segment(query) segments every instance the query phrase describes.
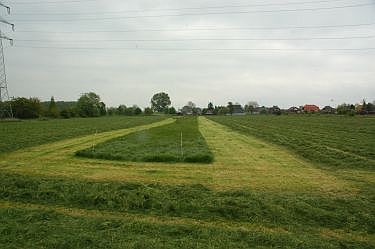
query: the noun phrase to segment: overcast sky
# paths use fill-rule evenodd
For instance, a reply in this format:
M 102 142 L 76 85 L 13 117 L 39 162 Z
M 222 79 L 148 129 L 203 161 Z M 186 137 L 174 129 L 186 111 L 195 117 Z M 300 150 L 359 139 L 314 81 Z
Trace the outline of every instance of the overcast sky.
M 375 0 L 333 0 L 329 1 L 287 0 L 246 1 L 242 0 L 229 1 L 217 0 L 139 0 L 135 1 L 121 0 L 19 0 L 11 2 L 12 14 L 8 17 L 5 10 L 1 12 L 3 17 L 17 24 L 15 33 L 2 24 L 3 33 L 15 38 L 15 47 L 5 46 L 10 96 L 36 96 L 45 101 L 54 95 L 56 100 L 76 100 L 81 93 L 93 91 L 99 94 L 108 106 L 116 106 L 120 104 L 148 106 L 153 93 L 164 91 L 169 93 L 174 106 L 180 107 L 189 101 L 205 107 L 210 100 L 216 105 L 223 105 L 230 101 L 244 104 L 252 99 L 265 106 L 278 105 L 282 107 L 297 106 L 306 104 L 335 105 L 345 102 L 358 102 L 362 99 L 375 100 L 375 49 L 366 50 L 375 46 L 375 29 Z M 365 49 L 361 50 L 330 50 L 326 49 Z M 374 25 L 347 26 L 370 23 Z M 311 40 L 297 40 L 301 38 L 315 38 Z M 283 28 L 297 26 L 306 28 Z M 338 26 L 326 28 L 315 26 Z

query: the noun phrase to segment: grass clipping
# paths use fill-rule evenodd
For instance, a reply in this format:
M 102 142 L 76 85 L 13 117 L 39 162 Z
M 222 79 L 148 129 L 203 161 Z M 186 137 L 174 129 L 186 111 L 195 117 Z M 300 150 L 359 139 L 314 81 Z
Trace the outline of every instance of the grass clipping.
M 166 162 L 175 163 L 179 162 L 198 163 L 211 163 L 213 160 L 213 156 L 198 128 L 198 122 L 196 117 L 181 117 L 171 124 L 142 131 L 108 141 L 87 149 L 76 152 L 77 156 L 101 159 L 125 161 L 144 162 Z

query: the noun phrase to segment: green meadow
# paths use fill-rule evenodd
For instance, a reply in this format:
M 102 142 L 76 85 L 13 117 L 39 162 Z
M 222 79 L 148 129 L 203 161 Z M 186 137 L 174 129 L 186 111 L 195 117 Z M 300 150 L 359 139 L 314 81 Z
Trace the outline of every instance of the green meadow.
M 33 144 L 7 140 L 0 156 L 0 248 L 209 248 L 375 248 L 375 219 L 374 118 L 326 116 L 286 116 L 230 117 L 151 118 L 121 118 L 121 124 L 109 124 L 110 119 L 67 120 L 63 122 L 91 123 L 89 127 L 104 126 L 113 128 L 104 128 L 96 133 L 90 131 L 73 134 L 70 128 L 53 130 L 57 135 L 49 139 L 41 139 Z M 42 129 L 34 128 L 34 123 L 42 121 L 31 121 L 29 131 L 25 122 L 20 133 L 35 138 Z M 181 131 L 184 157 L 210 155 L 211 162 L 185 160 L 181 153 Z M 0 131 L 16 129 L 19 123 L 0 123 Z M 84 152 L 89 154 L 82 156 L 75 155 Z M 11 141 L 18 146 L 7 145 Z M 164 155 L 161 159 L 154 155 Z

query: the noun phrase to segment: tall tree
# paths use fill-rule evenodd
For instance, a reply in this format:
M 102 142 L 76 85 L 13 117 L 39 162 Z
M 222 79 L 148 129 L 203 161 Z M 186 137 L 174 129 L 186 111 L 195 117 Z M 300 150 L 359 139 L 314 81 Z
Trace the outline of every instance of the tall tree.
M 171 101 L 169 95 L 166 93 L 162 92 L 154 95 L 151 100 L 151 105 L 153 110 L 157 112 L 164 112 L 168 109 L 171 104 Z
M 107 114 L 107 110 L 106 106 L 104 102 L 100 102 L 99 105 L 99 112 L 101 116 L 105 116 Z
M 144 109 L 144 114 L 147 115 L 152 115 L 153 114 L 153 110 L 150 108 L 148 107 Z
M 133 114 L 136 115 L 141 115 L 142 113 L 142 109 L 140 108 L 136 105 L 135 104 L 132 108 L 133 110 Z
M 56 118 L 59 116 L 59 112 L 57 107 L 56 104 L 56 103 L 53 96 L 52 96 L 49 104 L 47 116 L 48 115 L 49 117 Z
M 232 115 L 234 110 L 233 103 L 232 102 L 228 102 L 227 108 L 228 108 L 230 114 Z
M 100 96 L 95 93 L 91 92 L 90 93 L 86 93 L 82 95 L 79 99 L 77 103 L 77 110 L 78 114 L 82 117 L 96 117 L 100 116 L 100 112 L 103 105 L 102 105 L 100 100 Z
M 177 112 L 175 108 L 174 107 L 170 107 L 168 110 L 168 114 L 174 115 L 178 113 Z

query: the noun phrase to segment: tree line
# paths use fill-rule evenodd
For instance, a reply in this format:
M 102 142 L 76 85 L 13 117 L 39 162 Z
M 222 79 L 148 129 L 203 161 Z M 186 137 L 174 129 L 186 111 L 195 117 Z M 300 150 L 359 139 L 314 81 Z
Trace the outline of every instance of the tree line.
M 33 119 L 46 117 L 49 118 L 95 117 L 110 115 L 122 115 L 126 116 L 149 115 L 156 113 L 173 114 L 178 114 L 175 108 L 171 106 L 171 101 L 169 95 L 165 93 L 158 93 L 153 96 L 151 100 L 151 106 L 142 109 L 136 105 L 131 106 L 121 105 L 117 107 L 113 107 L 107 108 L 105 103 L 101 99 L 99 95 L 93 92 L 89 92 L 81 95 L 77 101 L 66 102 L 62 101 L 55 101 L 54 97 L 51 97 L 51 100 L 47 102 L 43 102 L 39 99 L 34 97 L 27 98 L 23 97 L 14 98 L 7 102 L 0 102 L 0 108 L 11 108 L 11 111 L 14 117 L 20 119 Z
M 237 103 L 230 102 L 226 105 L 216 106 L 211 102 L 204 108 L 200 108 L 190 101 L 179 110 L 172 106 L 171 100 L 168 94 L 163 92 L 157 93 L 151 98 L 150 107 L 142 109 L 136 105 L 131 106 L 121 105 L 107 108 L 105 103 L 101 99 L 99 95 L 93 92 L 89 92 L 81 95 L 77 101 L 66 102 L 62 101 L 56 101 L 52 96 L 50 101 L 42 102 L 37 98 L 26 98 L 22 97 L 14 98 L 11 101 L 0 103 L 0 108 L 7 108 L 10 106 L 14 117 L 20 119 L 32 119 L 44 117 L 51 118 L 93 117 L 120 115 L 127 116 L 153 115 L 154 113 L 176 115 L 206 115 L 267 114 L 280 115 L 294 113 L 318 113 L 348 115 L 354 115 L 359 114 L 363 115 L 370 114 L 375 114 L 375 103 L 368 103 L 364 100 L 358 104 L 344 104 L 340 105 L 335 108 L 327 106 L 321 110 L 317 107 L 318 111 L 305 109 L 304 107 L 292 107 L 288 109 L 282 109 L 277 106 L 267 107 L 261 106 L 255 101 L 250 101 L 244 106 Z

